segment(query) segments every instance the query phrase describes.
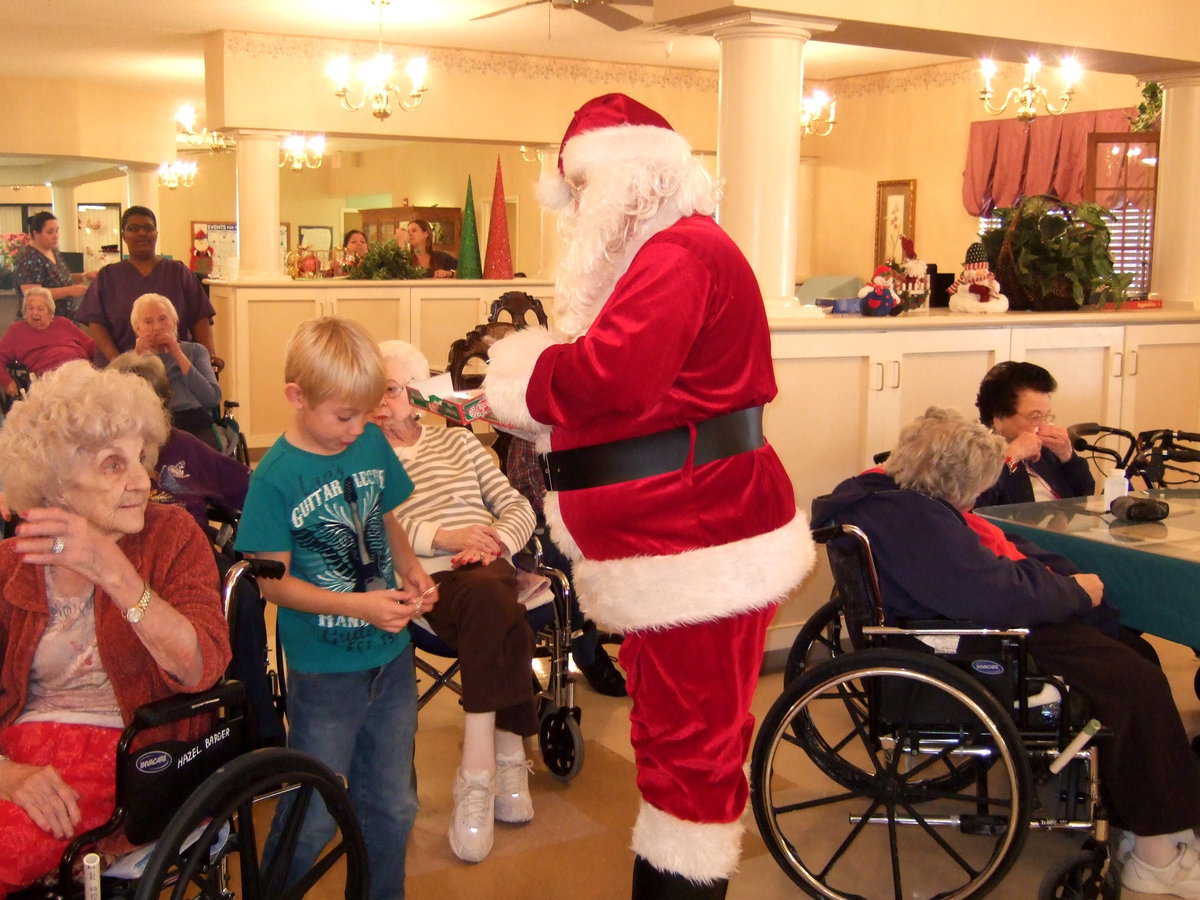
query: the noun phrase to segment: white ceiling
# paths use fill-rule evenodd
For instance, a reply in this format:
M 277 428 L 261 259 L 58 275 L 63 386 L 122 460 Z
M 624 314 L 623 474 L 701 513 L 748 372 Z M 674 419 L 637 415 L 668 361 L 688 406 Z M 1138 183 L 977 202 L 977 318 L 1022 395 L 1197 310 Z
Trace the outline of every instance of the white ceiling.
M 347 39 L 375 39 L 379 15 L 367 0 L 48 0 L 3 0 L 0 20 L 4 49 L 0 56 L 0 75 L 27 75 L 88 80 L 127 87 L 143 87 L 201 105 L 203 101 L 203 35 L 216 30 L 279 33 Z M 384 12 L 384 42 L 659 65 L 717 70 L 718 48 L 713 38 L 685 34 L 649 24 L 618 33 L 577 10 L 552 8 L 548 0 L 477 22 L 469 19 L 515 4 L 520 0 L 393 0 Z M 806 49 L 806 78 L 818 80 L 925 65 L 952 57 L 813 42 Z M 646 20 L 652 16 L 651 6 L 616 3 L 617 9 Z

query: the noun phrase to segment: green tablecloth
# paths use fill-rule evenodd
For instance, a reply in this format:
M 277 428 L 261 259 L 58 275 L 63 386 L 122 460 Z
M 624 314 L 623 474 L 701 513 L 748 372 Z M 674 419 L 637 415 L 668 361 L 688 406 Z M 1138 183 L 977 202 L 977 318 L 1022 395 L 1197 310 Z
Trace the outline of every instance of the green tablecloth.
M 1105 584 L 1106 600 L 1119 609 L 1124 625 L 1193 647 L 1200 647 L 1200 498 L 1165 495 L 1172 513 L 1160 523 L 1120 523 L 1104 512 L 1101 498 L 1094 497 L 984 508 L 975 511 L 1005 529 L 1033 542 L 1042 548 L 1071 559 L 1083 571 L 1097 573 Z

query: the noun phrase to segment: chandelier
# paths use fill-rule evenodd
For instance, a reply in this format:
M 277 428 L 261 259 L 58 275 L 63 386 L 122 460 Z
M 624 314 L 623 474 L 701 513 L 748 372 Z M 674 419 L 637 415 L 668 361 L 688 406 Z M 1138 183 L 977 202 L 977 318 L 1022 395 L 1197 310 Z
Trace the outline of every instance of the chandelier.
M 832 100 L 826 92 L 817 90 L 802 100 L 800 121 L 804 135 L 821 136 L 828 136 L 836 122 L 836 101 Z
M 391 82 L 394 64 L 393 57 L 383 51 L 383 13 L 391 0 L 371 0 L 371 5 L 378 8 L 378 51 L 376 56 L 360 65 L 358 75 L 362 85 L 361 99 L 356 103 L 349 101 L 351 68 L 349 57 L 338 57 L 328 64 L 327 73 L 336 83 L 335 95 L 339 98 L 344 109 L 354 112 L 369 104 L 372 115 L 381 121 L 391 117 L 393 100 L 402 110 L 409 111 L 419 106 L 427 89 L 424 84 L 427 62 L 424 57 L 414 57 L 407 62 L 406 73 L 411 82 L 411 90 L 406 93 Z
M 159 185 L 173 191 L 180 187 L 190 187 L 194 184 L 197 167 L 196 161 L 177 161 L 169 163 L 163 163 L 158 170 L 158 177 Z
M 290 167 L 292 171 L 298 172 L 305 168 L 315 169 L 322 165 L 325 151 L 325 139 L 323 135 L 314 135 L 307 138 L 302 134 L 293 133 L 283 140 L 279 168 Z
M 185 104 L 178 109 L 175 119 L 180 129 L 176 136 L 177 143 L 214 152 L 220 152 L 236 148 L 236 139 L 219 131 L 209 132 L 206 128 L 197 133 L 195 129 L 195 108 L 190 104 Z
M 996 107 L 991 102 L 993 95 L 992 82 L 997 70 L 995 62 L 989 59 L 983 59 L 980 64 L 984 85 L 980 92 L 980 97 L 989 113 L 996 115 L 1002 114 L 1012 102 L 1016 104 L 1016 119 L 1029 123 L 1038 116 L 1038 103 L 1051 115 L 1060 115 L 1065 112 L 1075 91 L 1074 85 L 1080 78 L 1082 70 L 1077 61 L 1072 58 L 1064 59 L 1060 65 L 1064 85 L 1059 96 L 1060 106 L 1054 107 L 1046 89 L 1038 83 L 1037 76 L 1042 64 L 1036 56 L 1030 56 L 1026 64 L 1022 85 L 1008 90 L 1003 105 Z

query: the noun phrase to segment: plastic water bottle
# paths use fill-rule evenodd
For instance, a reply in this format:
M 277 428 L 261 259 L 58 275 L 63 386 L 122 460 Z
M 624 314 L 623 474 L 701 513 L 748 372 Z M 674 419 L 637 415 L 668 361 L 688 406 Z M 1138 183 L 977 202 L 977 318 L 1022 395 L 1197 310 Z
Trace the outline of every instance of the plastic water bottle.
M 1109 509 L 1114 500 L 1129 493 L 1130 488 L 1125 469 L 1117 468 L 1108 474 L 1104 482 L 1103 499 L 1105 512 Z

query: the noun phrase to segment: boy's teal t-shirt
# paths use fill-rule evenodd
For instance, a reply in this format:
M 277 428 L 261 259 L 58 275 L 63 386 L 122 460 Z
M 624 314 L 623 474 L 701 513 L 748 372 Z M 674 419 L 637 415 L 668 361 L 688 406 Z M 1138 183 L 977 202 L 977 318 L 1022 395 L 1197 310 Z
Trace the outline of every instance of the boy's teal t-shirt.
M 396 584 L 383 518 L 408 497 L 414 487 L 379 428 L 371 423 L 352 445 L 336 455 L 316 454 L 297 448 L 281 436 L 262 459 L 252 476 L 234 546 L 241 552 L 290 552 L 289 574 L 324 589 L 339 592 L 362 590 L 359 539 L 344 488 L 346 478 L 352 478 L 357 498 L 356 506 L 367 550 L 390 588 Z M 289 666 L 308 673 L 359 671 L 383 665 L 398 656 L 408 644 L 407 630 L 390 634 L 354 617 L 306 613 L 278 607 L 279 630 Z

